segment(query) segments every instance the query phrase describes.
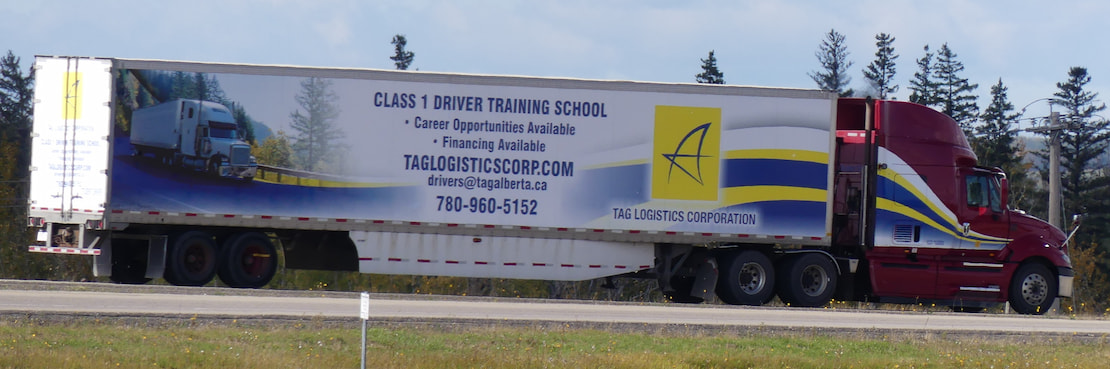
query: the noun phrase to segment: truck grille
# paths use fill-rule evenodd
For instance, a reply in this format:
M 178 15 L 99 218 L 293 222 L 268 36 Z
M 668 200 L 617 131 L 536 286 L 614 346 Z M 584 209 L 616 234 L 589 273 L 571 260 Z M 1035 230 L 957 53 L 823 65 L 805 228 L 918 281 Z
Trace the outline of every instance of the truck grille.
M 235 145 L 231 147 L 230 163 L 233 165 L 248 165 L 250 162 L 250 147 L 243 145 Z

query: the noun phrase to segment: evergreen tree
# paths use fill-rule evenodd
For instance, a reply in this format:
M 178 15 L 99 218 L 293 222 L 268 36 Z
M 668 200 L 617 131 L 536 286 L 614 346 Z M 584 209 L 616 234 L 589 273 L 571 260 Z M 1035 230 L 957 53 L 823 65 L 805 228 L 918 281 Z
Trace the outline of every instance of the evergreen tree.
M 172 100 L 177 98 L 194 99 L 198 96 L 195 84 L 195 79 L 190 77 L 188 73 L 180 71 L 173 72 L 171 80 L 172 82 L 170 95 L 167 100 Z
M 213 76 L 201 73 L 174 72 L 171 78 L 172 83 L 170 95 L 166 101 L 179 98 L 215 102 L 224 105 L 233 105 L 226 97 L 225 93 L 220 86 L 218 80 Z
M 229 108 L 237 124 L 237 132 L 239 137 L 247 143 L 254 144 L 256 140 L 253 123 L 254 123 L 253 119 L 247 114 L 245 108 L 239 103 L 232 101 L 228 101 Z
M 967 79 L 960 76 L 964 69 L 963 64 L 956 59 L 957 55 L 944 43 L 937 54 L 937 59 L 934 68 L 934 80 L 937 85 L 936 103 L 939 105 L 940 111 L 956 120 L 966 135 L 970 137 L 973 130 L 972 126 L 979 116 L 979 108 L 977 104 L 978 96 L 973 93 L 979 84 L 971 84 Z
M 709 84 L 723 84 L 725 83 L 722 72 L 717 68 L 717 60 L 715 57 L 715 51 L 710 50 L 706 59 L 701 59 L 703 72 L 696 75 L 696 80 L 698 83 Z
M 1013 104 L 1008 100 L 1008 89 L 1000 78 L 998 83 L 991 87 L 991 103 L 983 112 L 980 118 L 983 124 L 975 128 L 976 135 L 972 140 L 980 165 L 990 167 L 999 167 L 1008 175 L 1010 190 L 1010 205 L 1015 208 L 1022 209 L 1030 209 L 1040 198 L 1035 197 L 1035 185 L 1026 174 L 1028 168 L 1023 161 L 1022 148 L 1018 146 L 1017 133 L 1013 128 L 1019 118 L 1019 114 L 1015 113 Z
M 339 115 L 340 111 L 337 105 L 338 96 L 331 89 L 332 81 L 325 79 L 313 77 L 305 79 L 301 83 L 302 91 L 294 98 L 304 110 L 303 114 L 299 109 L 290 114 L 291 122 L 291 127 L 297 134 L 296 139 L 292 146 L 299 167 L 312 172 L 328 160 L 334 159 L 333 155 L 340 146 L 333 142 L 343 136 L 343 132 L 333 124 Z
M 7 133 L 9 139 L 17 140 L 26 135 L 31 126 L 31 116 L 33 96 L 33 74 L 24 75 L 20 67 L 20 59 L 9 50 L 6 56 L 0 59 L 0 129 Z
M 27 252 L 26 246 L 32 241 L 33 235 L 27 226 L 27 210 L 29 154 L 34 80 L 33 68 L 25 74 L 20 66 L 21 60 L 10 51 L 0 61 L 0 278 L 34 278 L 41 279 L 76 274 L 66 272 L 78 269 L 56 257 L 45 257 Z M 49 273 L 54 269 L 59 273 Z
M 396 69 L 401 70 L 407 70 L 411 64 L 414 58 L 414 53 L 406 50 L 407 41 L 405 36 L 397 33 L 391 41 L 395 48 L 395 55 L 389 58 L 395 62 Z
M 929 46 L 925 44 L 924 49 L 925 55 L 916 61 L 919 71 L 914 73 L 914 77 L 910 82 L 909 88 L 912 92 L 909 96 L 909 101 L 915 103 L 927 106 L 933 106 L 937 105 L 938 84 L 933 80 L 934 70 L 934 54 L 929 50 Z
M 900 86 L 894 83 L 894 79 L 896 71 L 895 60 L 899 57 L 894 52 L 893 43 L 896 38 L 886 33 L 880 33 L 875 36 L 877 50 L 875 54 L 876 59 L 864 69 L 863 74 L 877 94 L 879 99 L 893 98 L 892 94 L 896 92 Z
M 847 73 L 853 62 L 848 60 L 849 53 L 846 48 L 845 41 L 845 36 L 831 29 L 815 54 L 821 66 L 820 70 L 808 74 L 814 80 L 820 89 L 837 92 L 841 96 L 851 96 L 854 92 L 850 89 L 846 89 L 851 79 Z
M 1106 105 L 1097 100 L 1098 93 L 1085 89 L 1092 79 L 1085 67 L 1072 67 L 1068 74 L 1068 80 L 1057 84 L 1058 90 L 1052 103 L 1063 108 L 1061 120 L 1065 127 L 1060 136 L 1061 150 L 1062 193 L 1064 200 L 1064 214 L 1087 213 L 1089 218 L 1084 223 L 1088 240 L 1102 241 L 1110 236 L 1107 227 L 1110 220 L 1110 209 L 1106 195 L 1110 195 L 1110 177 L 1090 172 L 1095 169 L 1098 157 L 1107 151 L 1110 146 L 1110 121 L 1096 115 L 1106 109 Z M 1108 242 L 1098 242 L 1104 245 Z
M 25 198 L 28 190 L 25 180 L 29 177 L 30 153 L 29 154 L 34 79 L 33 69 L 25 75 L 21 69 L 20 59 L 9 50 L 6 56 L 0 59 L 0 134 L 2 138 L 0 145 L 9 146 L 13 149 L 10 158 L 3 158 L 11 161 L 12 173 L 0 183 L 11 190 L 10 194 L 0 206 L 14 206 L 16 216 L 25 213 L 20 209 L 26 205 L 19 203 L 19 198 Z M 18 223 L 23 223 L 25 219 L 19 219 Z

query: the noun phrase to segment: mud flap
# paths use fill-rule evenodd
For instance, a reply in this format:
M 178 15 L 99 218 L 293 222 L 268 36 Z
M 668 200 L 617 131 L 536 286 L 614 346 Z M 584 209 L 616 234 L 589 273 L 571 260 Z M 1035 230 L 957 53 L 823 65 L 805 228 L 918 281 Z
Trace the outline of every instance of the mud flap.
M 112 254 L 112 243 L 110 237 L 105 237 L 100 248 L 100 254 L 93 256 L 94 263 L 93 266 L 93 276 L 100 277 L 107 277 L 111 275 L 112 266 L 111 262 Z
M 149 236 L 148 245 L 148 259 L 145 276 L 147 278 L 155 279 L 163 277 L 166 263 L 166 255 L 167 251 L 168 237 L 164 235 Z
M 700 264 L 696 274 L 696 278 L 690 294 L 692 296 L 701 298 L 707 300 L 714 295 L 719 273 L 717 263 L 715 258 L 710 257 Z

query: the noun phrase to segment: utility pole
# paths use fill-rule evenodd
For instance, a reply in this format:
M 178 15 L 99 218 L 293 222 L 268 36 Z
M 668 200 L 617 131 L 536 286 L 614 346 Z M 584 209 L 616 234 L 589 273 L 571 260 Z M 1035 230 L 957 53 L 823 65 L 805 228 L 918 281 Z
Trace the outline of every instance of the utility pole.
M 1048 222 L 1062 230 L 1063 230 L 1062 219 L 1061 200 L 1062 196 L 1060 166 L 1061 135 L 1065 127 L 1060 121 L 1059 112 L 1050 112 L 1048 125 L 1044 127 L 1039 127 L 1027 129 L 1028 132 L 1045 133 L 1049 133 L 1049 189 Z
M 1050 115 L 1050 142 L 1049 183 L 1050 191 L 1049 195 L 1048 218 L 1049 223 L 1063 230 L 1061 203 L 1062 198 L 1060 164 L 1061 135 L 1064 128 L 1059 121 L 1059 112 L 1052 112 Z

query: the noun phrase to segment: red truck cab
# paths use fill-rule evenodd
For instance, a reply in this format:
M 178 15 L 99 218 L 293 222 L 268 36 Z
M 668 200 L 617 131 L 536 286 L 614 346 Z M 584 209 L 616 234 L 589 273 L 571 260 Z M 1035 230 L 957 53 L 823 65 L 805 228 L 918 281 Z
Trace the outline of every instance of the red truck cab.
M 838 101 L 834 219 L 834 247 L 859 256 L 863 263 L 854 293 L 856 298 L 881 302 L 943 304 L 961 310 L 978 310 L 1007 300 L 1018 313 L 1037 314 L 1047 312 L 1057 297 L 1071 296 L 1073 274 L 1066 250 L 1064 233 L 1057 227 L 1008 207 L 1008 188 L 1004 172 L 977 166 L 977 159 L 956 121 L 928 107 L 900 101 L 875 101 L 848 98 Z

